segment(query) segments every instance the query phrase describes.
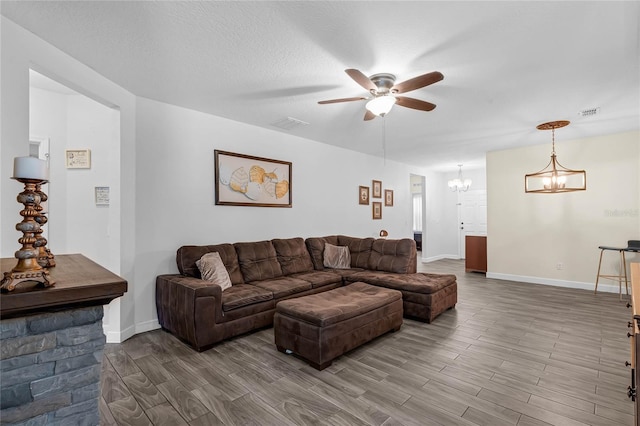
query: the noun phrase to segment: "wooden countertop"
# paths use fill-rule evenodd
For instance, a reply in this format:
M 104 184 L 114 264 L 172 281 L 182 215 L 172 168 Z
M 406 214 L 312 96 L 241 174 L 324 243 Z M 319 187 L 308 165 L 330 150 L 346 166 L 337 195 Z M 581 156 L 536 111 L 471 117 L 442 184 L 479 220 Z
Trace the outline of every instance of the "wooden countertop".
M 50 278 L 56 282 L 54 286 L 43 288 L 41 284 L 30 282 L 20 283 L 13 291 L 0 294 L 0 319 L 20 316 L 30 313 L 81 307 L 107 304 L 112 300 L 123 295 L 127 290 L 127 281 L 84 256 L 80 254 L 55 255 L 56 267 L 49 268 Z M 18 263 L 16 258 L 1 258 L 0 263 L 0 269 L 3 273 L 11 270 Z

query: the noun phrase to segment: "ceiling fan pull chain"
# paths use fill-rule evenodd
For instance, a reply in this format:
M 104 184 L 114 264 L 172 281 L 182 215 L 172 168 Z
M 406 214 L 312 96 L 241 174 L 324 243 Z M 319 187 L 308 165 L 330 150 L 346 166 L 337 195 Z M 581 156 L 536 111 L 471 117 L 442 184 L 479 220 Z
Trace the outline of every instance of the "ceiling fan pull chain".
M 382 116 L 383 126 L 383 136 L 382 140 L 383 150 L 383 166 L 387 167 L 386 166 L 386 114 Z

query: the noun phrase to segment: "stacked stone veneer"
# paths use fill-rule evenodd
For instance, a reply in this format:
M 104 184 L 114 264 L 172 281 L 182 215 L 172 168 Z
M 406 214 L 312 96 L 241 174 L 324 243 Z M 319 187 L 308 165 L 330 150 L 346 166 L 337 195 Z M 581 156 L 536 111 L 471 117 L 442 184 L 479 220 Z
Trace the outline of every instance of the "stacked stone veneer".
M 96 306 L 28 316 L 0 321 L 0 424 L 35 425 L 100 425 L 100 418 L 98 404 L 100 393 L 100 373 L 105 338 L 102 326 L 103 306 Z

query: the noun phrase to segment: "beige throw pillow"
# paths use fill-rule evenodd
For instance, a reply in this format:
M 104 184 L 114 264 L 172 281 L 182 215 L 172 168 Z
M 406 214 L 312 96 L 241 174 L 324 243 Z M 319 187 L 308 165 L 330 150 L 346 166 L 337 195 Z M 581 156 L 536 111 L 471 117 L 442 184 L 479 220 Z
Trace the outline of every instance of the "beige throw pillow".
M 351 260 L 349 248 L 346 246 L 337 246 L 325 243 L 324 256 L 323 261 L 323 265 L 328 268 L 341 269 L 349 269 L 351 266 Z
M 220 285 L 223 291 L 232 286 L 229 274 L 224 265 L 218 252 L 210 252 L 202 256 L 196 263 L 202 277 L 202 279 Z

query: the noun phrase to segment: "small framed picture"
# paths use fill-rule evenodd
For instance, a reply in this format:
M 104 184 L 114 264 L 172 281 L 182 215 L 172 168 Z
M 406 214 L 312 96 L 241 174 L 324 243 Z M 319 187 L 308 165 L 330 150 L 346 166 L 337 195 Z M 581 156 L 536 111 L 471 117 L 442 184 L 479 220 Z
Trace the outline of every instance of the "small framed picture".
M 77 168 L 86 169 L 91 168 L 91 153 L 89 149 L 78 149 L 74 150 L 65 150 L 66 168 Z
M 382 203 L 380 202 L 372 202 L 372 217 L 375 221 L 377 219 L 382 219 Z
M 110 188 L 108 187 L 95 187 L 95 202 L 96 206 L 109 206 L 110 202 Z
M 393 206 L 393 190 L 389 190 L 387 189 L 383 192 L 385 192 L 385 198 L 384 196 L 385 202 L 385 206 Z
M 359 204 L 364 205 L 369 205 L 369 187 L 365 186 L 359 186 Z
M 382 182 L 377 180 L 373 180 L 372 183 L 372 198 L 382 198 Z

